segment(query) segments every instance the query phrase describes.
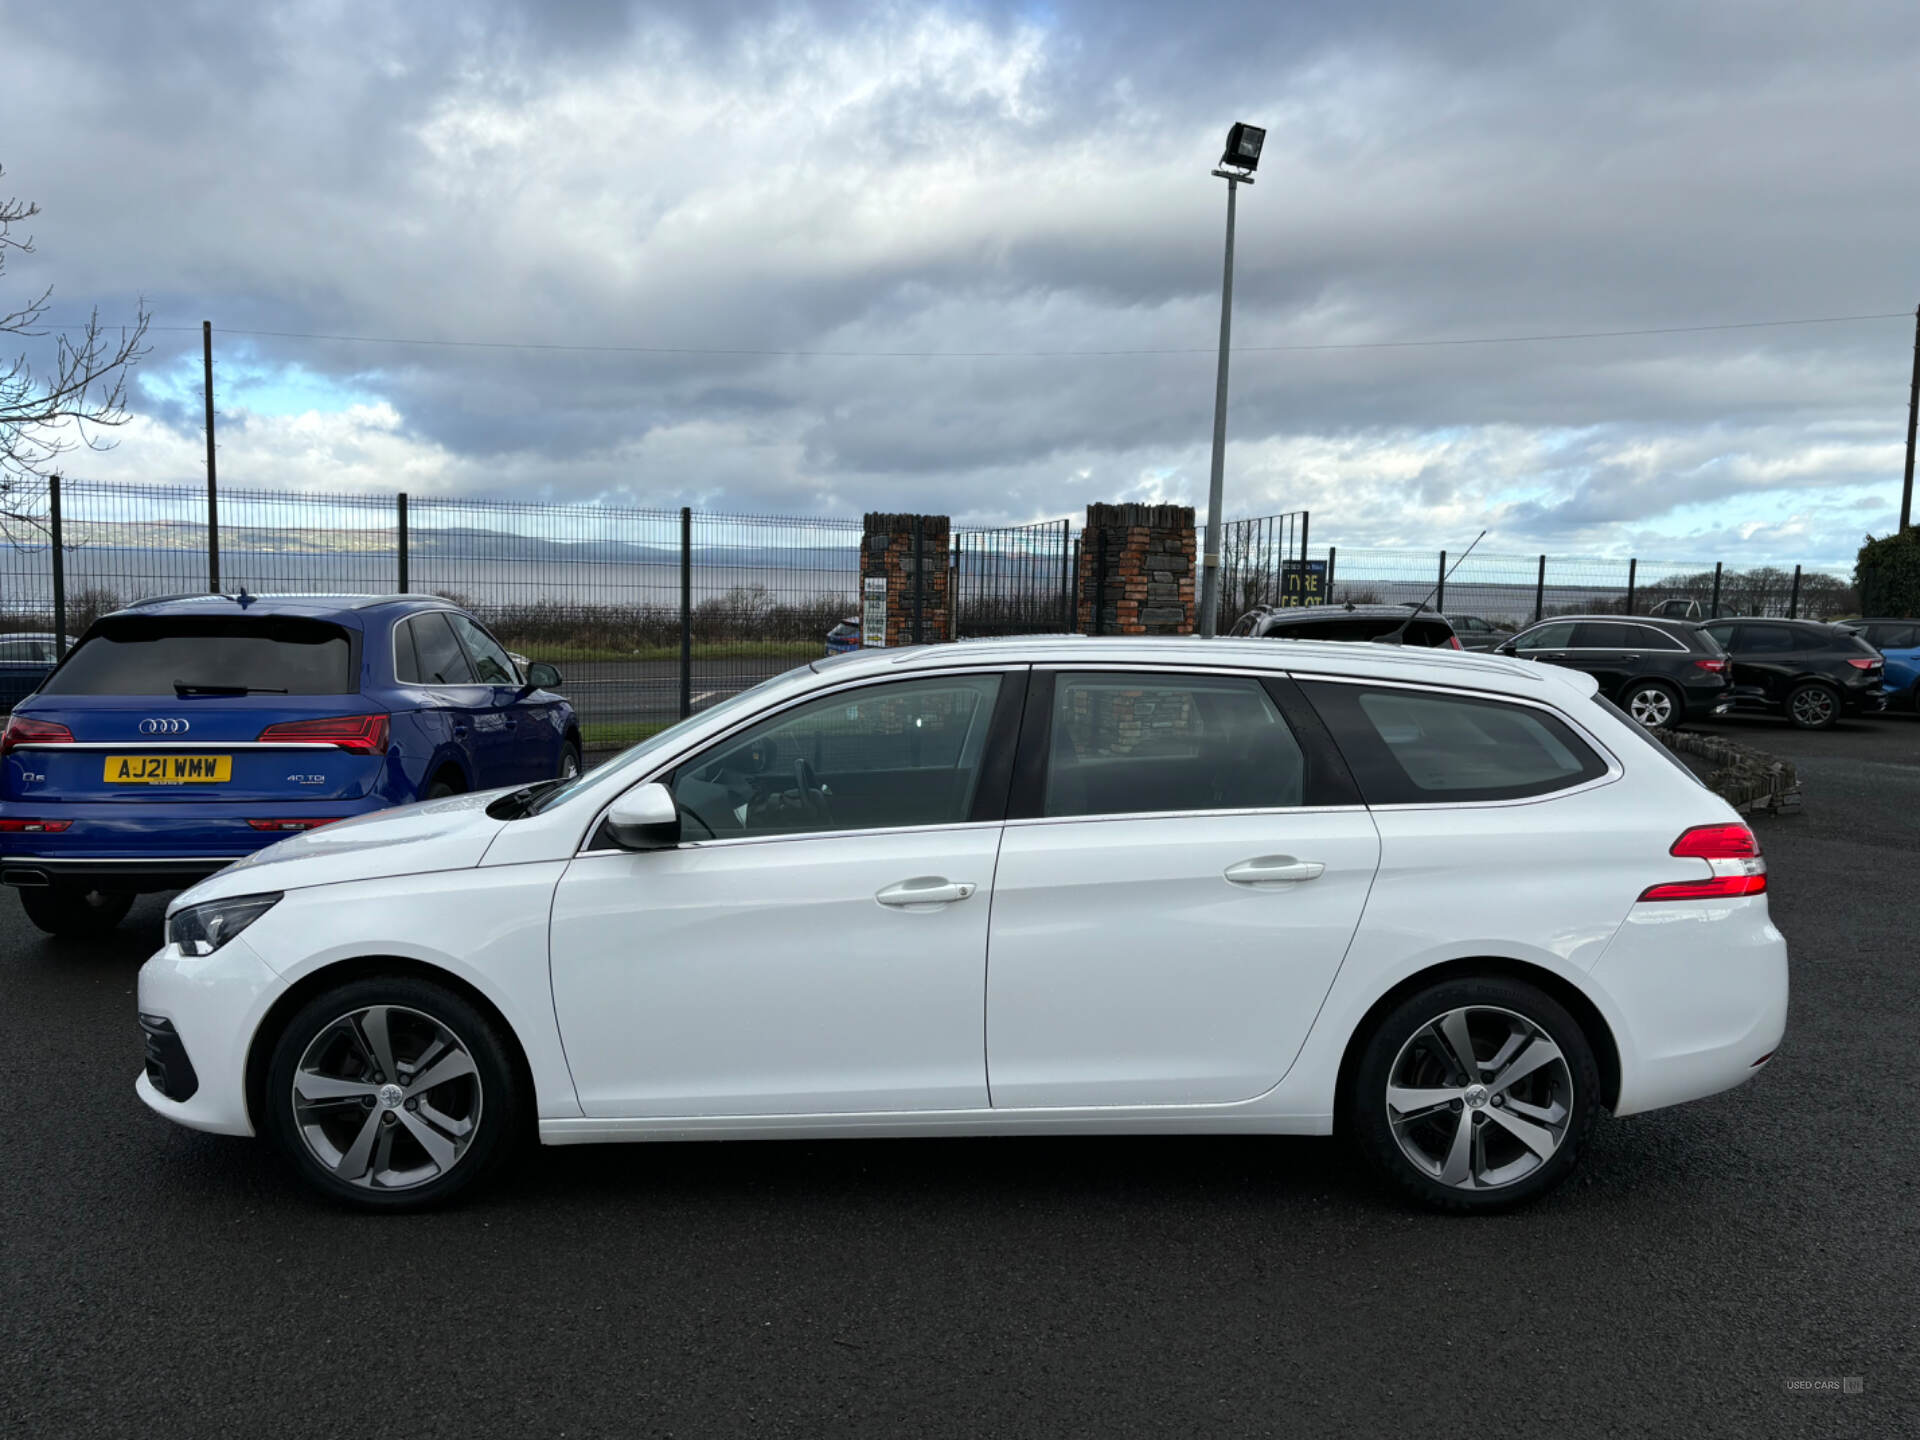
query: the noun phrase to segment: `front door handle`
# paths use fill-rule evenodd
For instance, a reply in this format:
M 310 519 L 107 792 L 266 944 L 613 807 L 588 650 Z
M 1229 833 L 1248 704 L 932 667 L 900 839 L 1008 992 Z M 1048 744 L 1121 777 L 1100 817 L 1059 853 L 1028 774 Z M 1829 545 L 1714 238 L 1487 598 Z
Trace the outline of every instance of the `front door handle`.
M 874 896 L 879 904 L 902 909 L 932 909 L 969 898 L 978 887 L 970 882 L 953 882 L 938 876 L 913 877 L 884 888 Z
M 1276 855 L 1250 859 L 1228 867 L 1223 874 L 1229 882 L 1242 885 L 1258 885 L 1276 883 L 1295 883 L 1315 879 L 1324 873 L 1325 867 L 1321 862 L 1297 859 L 1286 855 Z

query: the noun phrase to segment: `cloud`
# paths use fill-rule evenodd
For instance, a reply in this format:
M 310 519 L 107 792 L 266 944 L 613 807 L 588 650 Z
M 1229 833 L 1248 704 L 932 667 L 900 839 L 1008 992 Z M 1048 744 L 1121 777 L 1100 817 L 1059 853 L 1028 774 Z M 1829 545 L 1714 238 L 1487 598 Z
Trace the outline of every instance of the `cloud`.
M 923 507 L 985 522 L 1078 512 L 1090 499 L 1205 499 L 1223 194 L 1206 172 L 1233 117 L 1271 126 L 1260 178 L 1241 198 L 1227 494 L 1235 512 L 1311 508 L 1315 536 L 1336 543 L 1425 545 L 1485 528 L 1507 549 L 1728 546 L 1753 559 L 1843 558 L 1896 504 L 1909 343 L 1901 321 L 1544 343 L 1375 349 L 1261 350 L 1902 310 L 1919 207 L 1895 136 L 1911 131 L 1920 33 L 1900 4 L 1662 6 L 1139 4 L 430 4 L 369 10 L 317 2 L 164 11 L 130 0 L 52 10 L 1 0 L 17 113 L 62 117 L 5 138 L 9 181 L 44 204 L 39 253 L 8 284 L 53 280 L 69 307 L 149 296 L 165 325 L 217 325 L 224 477 L 301 488 L 398 488 L 752 511 Z M 189 482 L 198 474 L 197 333 L 160 332 L 136 423 L 94 474 Z M 232 335 L 243 329 L 793 354 L 630 353 L 394 346 Z M 1140 351 L 1184 353 L 953 356 L 958 352 Z

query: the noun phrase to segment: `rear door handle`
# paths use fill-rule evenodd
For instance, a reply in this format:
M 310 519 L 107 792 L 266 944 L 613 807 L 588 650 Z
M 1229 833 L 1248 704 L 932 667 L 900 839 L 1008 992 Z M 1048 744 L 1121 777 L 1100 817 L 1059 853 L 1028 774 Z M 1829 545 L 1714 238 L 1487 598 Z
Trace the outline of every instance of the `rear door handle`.
M 884 888 L 875 895 L 877 903 L 895 908 L 914 909 L 930 909 L 967 899 L 976 892 L 977 886 L 969 882 L 952 882 L 942 876 L 913 877 Z
M 1276 855 L 1250 859 L 1228 867 L 1224 872 L 1225 879 L 1233 883 L 1243 885 L 1258 885 L 1276 883 L 1294 883 L 1312 880 L 1324 874 L 1324 863 L 1282 855 Z

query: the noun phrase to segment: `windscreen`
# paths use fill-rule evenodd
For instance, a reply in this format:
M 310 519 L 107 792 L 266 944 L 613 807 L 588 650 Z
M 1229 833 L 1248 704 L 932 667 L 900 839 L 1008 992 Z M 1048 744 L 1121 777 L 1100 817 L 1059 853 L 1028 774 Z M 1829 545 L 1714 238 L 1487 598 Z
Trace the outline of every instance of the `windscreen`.
M 41 689 L 41 695 L 173 696 L 194 690 L 302 695 L 352 693 L 355 689 L 349 632 L 325 622 L 289 616 L 131 617 L 105 620 L 77 646 Z

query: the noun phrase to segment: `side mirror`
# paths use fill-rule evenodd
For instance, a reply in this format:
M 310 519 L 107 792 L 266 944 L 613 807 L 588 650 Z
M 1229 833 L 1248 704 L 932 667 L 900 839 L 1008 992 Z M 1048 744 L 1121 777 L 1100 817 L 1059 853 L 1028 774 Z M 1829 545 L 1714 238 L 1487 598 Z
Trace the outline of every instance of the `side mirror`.
M 534 662 L 528 665 L 526 672 L 527 682 L 530 687 L 539 689 L 558 690 L 563 684 L 563 677 L 554 665 L 544 662 Z
M 1499 654 L 1509 656 L 1514 656 L 1517 652 L 1517 648 L 1514 640 L 1508 640 L 1496 647 Z
M 636 787 L 616 800 L 607 814 L 605 826 L 615 844 L 626 850 L 645 851 L 673 848 L 680 841 L 681 821 L 672 795 L 665 785 L 655 782 Z

